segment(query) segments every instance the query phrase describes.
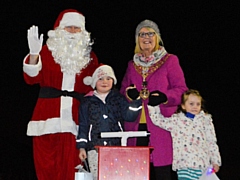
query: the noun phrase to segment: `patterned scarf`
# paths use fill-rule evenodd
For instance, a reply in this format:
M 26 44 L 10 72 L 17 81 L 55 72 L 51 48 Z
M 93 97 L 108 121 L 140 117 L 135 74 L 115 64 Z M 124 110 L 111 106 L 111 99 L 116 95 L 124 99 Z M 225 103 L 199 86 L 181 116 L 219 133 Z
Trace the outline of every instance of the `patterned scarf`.
M 138 66 L 149 67 L 156 63 L 164 57 L 167 53 L 167 52 L 164 47 L 160 47 L 159 49 L 152 53 L 153 54 L 148 57 L 145 57 L 144 54 L 139 53 L 135 54 L 133 59 L 134 63 Z

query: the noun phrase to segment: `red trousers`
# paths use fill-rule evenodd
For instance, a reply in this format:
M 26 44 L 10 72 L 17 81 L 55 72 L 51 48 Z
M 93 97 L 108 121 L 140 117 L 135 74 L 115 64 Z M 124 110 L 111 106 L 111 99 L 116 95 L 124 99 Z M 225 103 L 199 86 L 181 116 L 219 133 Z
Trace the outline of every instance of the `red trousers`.
M 34 162 L 37 176 L 39 180 L 74 180 L 75 172 L 78 171 L 74 168 L 81 163 L 79 157 L 79 151 L 76 147 L 76 140 L 74 135 L 70 133 L 59 133 L 55 134 L 50 134 L 39 136 L 33 136 L 33 144 Z

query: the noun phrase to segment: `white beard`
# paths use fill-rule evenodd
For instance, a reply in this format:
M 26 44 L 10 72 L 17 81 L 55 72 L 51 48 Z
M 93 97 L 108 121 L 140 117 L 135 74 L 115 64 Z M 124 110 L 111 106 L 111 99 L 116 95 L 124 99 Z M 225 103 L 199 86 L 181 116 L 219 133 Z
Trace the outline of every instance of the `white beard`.
M 51 34 L 46 42 L 49 49 L 52 53 L 52 55 L 56 63 L 60 64 L 61 68 L 61 71 L 68 74 L 73 74 L 81 73 L 81 70 L 87 66 L 91 59 L 90 56 L 92 42 L 91 44 L 90 39 L 90 33 L 84 30 L 79 33 L 70 33 L 62 29 L 57 28 L 53 31 L 51 31 Z

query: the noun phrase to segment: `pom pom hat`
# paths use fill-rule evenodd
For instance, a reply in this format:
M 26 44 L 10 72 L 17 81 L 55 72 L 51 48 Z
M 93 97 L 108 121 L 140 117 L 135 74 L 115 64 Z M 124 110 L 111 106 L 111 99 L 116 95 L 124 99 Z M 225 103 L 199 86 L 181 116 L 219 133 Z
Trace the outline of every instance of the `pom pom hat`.
M 117 80 L 114 73 L 113 69 L 108 65 L 100 65 L 94 72 L 92 76 L 88 76 L 83 79 L 84 84 L 87 85 L 91 85 L 91 86 L 94 90 L 96 85 L 97 80 L 103 77 L 107 76 L 111 77 L 114 81 L 115 86 L 117 82 Z
M 136 38 L 137 38 L 140 31 L 143 27 L 147 27 L 152 28 L 160 37 L 160 32 L 158 27 L 156 23 L 150 20 L 145 20 L 141 22 L 140 22 L 137 27 L 136 30 L 135 34 Z

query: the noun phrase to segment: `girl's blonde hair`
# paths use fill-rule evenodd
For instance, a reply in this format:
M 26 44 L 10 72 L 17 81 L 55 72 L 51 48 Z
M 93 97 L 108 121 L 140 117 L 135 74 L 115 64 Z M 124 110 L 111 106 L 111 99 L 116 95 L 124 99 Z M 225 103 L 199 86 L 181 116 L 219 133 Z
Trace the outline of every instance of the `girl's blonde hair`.
M 176 111 L 177 113 L 181 112 L 186 113 L 186 110 L 182 108 L 182 105 L 184 105 L 188 99 L 189 95 L 194 95 L 200 98 L 201 100 L 201 110 L 203 110 L 206 114 L 207 112 L 204 105 L 205 101 L 200 94 L 201 93 L 197 90 L 193 89 L 190 89 L 186 91 L 182 94 L 181 99 L 181 105 L 179 105 L 177 111 Z
M 161 46 L 163 46 L 163 42 L 161 37 L 160 36 L 154 29 L 148 27 L 144 27 L 147 29 L 152 32 L 155 32 L 155 36 L 154 36 L 156 41 L 156 45 L 153 51 L 155 51 L 159 49 L 161 44 Z M 140 48 L 139 42 L 139 38 L 137 33 L 135 40 L 136 38 L 136 44 L 134 52 L 135 54 L 140 53 L 142 53 L 141 46 Z

